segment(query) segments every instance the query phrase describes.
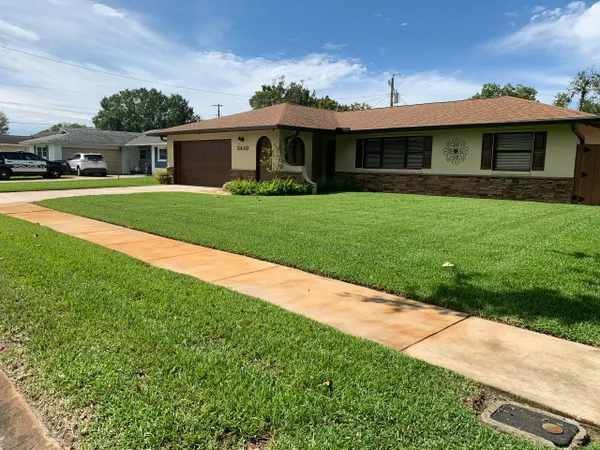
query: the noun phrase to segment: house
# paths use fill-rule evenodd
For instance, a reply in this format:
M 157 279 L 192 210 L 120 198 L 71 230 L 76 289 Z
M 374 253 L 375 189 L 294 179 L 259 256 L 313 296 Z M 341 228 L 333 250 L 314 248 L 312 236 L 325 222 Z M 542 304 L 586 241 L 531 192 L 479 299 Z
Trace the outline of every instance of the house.
M 141 134 L 124 144 L 123 163 L 123 167 L 129 170 L 129 172 L 134 172 L 138 170 L 143 173 L 153 173 L 159 170 L 167 168 L 167 143 L 157 136 L 151 136 L 147 134 Z
M 340 112 L 283 104 L 152 132 L 168 139 L 168 165 L 173 166 L 176 183 L 216 186 L 234 178 L 262 179 L 269 176 L 271 163 L 282 174 L 319 183 L 332 180 L 350 180 L 368 190 L 425 194 L 568 202 L 600 203 L 600 116 L 511 97 L 500 97 L 413 105 L 348 112 Z M 275 154 L 274 162 L 265 162 L 264 154 Z
M 0 135 L 0 151 L 26 151 L 28 146 L 20 143 L 22 141 L 30 138 L 30 136 L 5 135 L 4 135 Z
M 109 174 L 152 173 L 166 166 L 166 152 L 167 144 L 158 137 L 139 133 L 101 130 L 93 128 L 66 128 L 57 133 L 49 134 L 21 141 L 21 145 L 28 151 L 39 155 L 50 160 L 67 160 L 77 153 L 99 153 L 103 155 L 107 165 Z

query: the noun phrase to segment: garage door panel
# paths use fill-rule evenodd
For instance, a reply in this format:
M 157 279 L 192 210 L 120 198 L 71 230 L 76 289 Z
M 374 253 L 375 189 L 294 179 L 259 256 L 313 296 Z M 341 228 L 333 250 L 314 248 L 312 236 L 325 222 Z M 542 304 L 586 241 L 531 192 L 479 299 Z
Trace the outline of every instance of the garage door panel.
M 178 179 L 178 183 L 183 184 L 220 187 L 230 179 L 231 167 L 231 140 L 219 140 L 217 141 L 195 141 L 181 142 L 175 163 L 177 167 Z

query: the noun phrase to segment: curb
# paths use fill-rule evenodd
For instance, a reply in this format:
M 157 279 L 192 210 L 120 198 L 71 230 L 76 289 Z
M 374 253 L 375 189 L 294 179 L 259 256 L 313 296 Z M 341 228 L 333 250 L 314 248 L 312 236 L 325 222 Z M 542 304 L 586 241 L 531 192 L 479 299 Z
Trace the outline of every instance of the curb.
M 33 450 L 60 450 L 61 448 L 55 440 L 50 437 L 46 429 L 32 410 L 23 397 L 15 388 L 6 375 L 0 369 L 0 450 Z

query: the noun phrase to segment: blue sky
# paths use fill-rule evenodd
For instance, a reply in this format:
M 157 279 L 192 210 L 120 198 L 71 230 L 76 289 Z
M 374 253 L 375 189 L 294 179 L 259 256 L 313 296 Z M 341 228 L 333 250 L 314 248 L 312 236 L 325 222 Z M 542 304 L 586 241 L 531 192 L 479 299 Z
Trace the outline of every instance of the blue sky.
M 401 73 L 398 84 L 403 103 L 409 103 L 458 99 L 473 95 L 484 81 L 523 83 L 537 87 L 542 101 L 550 102 L 557 91 L 564 88 L 576 70 L 600 63 L 600 2 L 568 1 L 412 1 L 306 1 L 300 2 L 223 0 L 219 1 L 47 0 L 0 0 L 0 75 L 0 109 L 10 117 L 12 134 L 35 132 L 56 121 L 76 121 L 89 124 L 101 98 L 123 88 L 156 87 L 167 93 L 178 92 L 187 98 L 204 119 L 214 116 L 213 104 L 222 102 L 226 114 L 248 109 L 247 97 L 262 84 L 282 75 L 346 102 L 365 101 L 377 107 L 386 105 L 387 81 L 391 73 Z M 104 72 L 113 72 L 124 77 L 112 76 Z

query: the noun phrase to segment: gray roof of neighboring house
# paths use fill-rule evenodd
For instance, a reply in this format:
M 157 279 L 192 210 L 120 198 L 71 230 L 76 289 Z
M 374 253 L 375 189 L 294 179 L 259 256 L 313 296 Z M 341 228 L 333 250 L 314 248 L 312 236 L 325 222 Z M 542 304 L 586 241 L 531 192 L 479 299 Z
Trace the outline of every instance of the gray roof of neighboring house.
M 101 147 L 105 146 L 110 147 L 119 146 L 123 146 L 133 139 L 139 137 L 141 133 L 102 130 L 92 128 L 69 128 L 57 133 L 23 141 L 23 143 L 30 144 L 59 144 L 63 146 L 96 146 Z
M 162 140 L 159 136 L 149 136 L 146 134 L 141 134 L 125 144 L 125 146 L 153 146 L 166 145 L 166 142 Z
M 5 135 L 0 135 L 0 144 L 18 144 L 25 140 L 29 139 L 31 136 L 6 135 Z

